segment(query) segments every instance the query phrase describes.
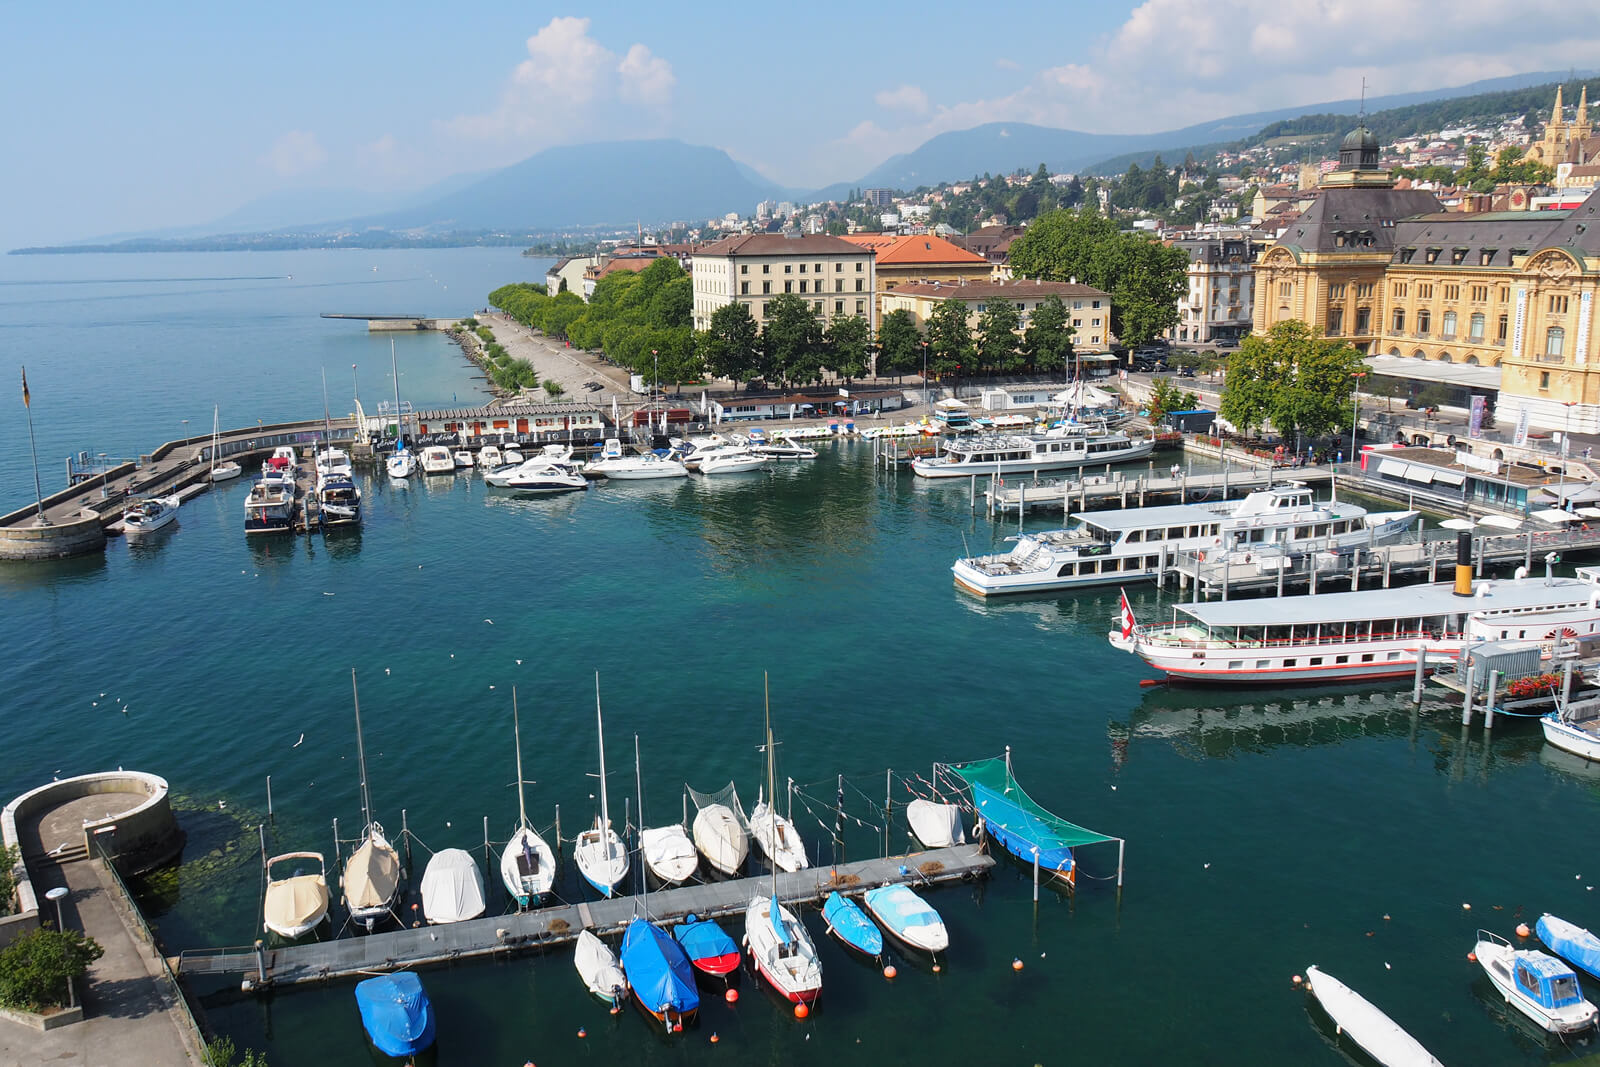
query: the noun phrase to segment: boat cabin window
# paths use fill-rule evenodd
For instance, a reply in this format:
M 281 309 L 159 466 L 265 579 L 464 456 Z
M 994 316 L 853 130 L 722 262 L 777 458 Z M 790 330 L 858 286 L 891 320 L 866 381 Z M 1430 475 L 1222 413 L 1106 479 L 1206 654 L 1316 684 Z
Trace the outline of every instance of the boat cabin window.
M 1184 527 L 1167 528 L 1166 535 L 1168 539 L 1181 539 L 1184 535 Z
M 1128 533 L 1125 539 L 1125 543 L 1132 544 L 1140 543 L 1142 539 L 1143 531 L 1139 530 L 1133 530 Z
M 1295 528 L 1294 535 L 1295 539 L 1309 539 L 1313 534 L 1314 526 L 1301 526 Z
M 1550 989 L 1553 1005 L 1560 1006 L 1577 1001 L 1580 996 L 1580 992 L 1575 976 L 1569 975 L 1550 978 Z
M 1519 962 L 1515 969 L 1516 985 L 1529 996 L 1539 998 L 1539 991 L 1537 979 L 1523 963 Z
M 1329 535 L 1329 524 L 1318 524 L 1316 528 L 1315 537 L 1325 537 Z

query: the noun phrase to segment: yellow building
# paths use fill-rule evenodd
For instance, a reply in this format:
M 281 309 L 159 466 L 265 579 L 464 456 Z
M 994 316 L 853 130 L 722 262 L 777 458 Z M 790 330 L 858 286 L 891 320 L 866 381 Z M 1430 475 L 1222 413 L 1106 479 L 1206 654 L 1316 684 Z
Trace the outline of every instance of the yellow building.
M 1566 121 L 1562 101 L 1562 89 L 1557 86 L 1552 115 L 1540 140 L 1530 145 L 1525 157 L 1554 168 L 1563 163 L 1582 164 L 1588 163 L 1600 155 L 1600 139 L 1596 139 L 1587 114 L 1587 87 L 1583 87 L 1573 123 Z
M 945 284 L 988 280 L 992 276 L 993 265 L 983 256 L 960 247 L 948 240 L 931 234 L 921 235 L 857 234 L 844 236 L 842 240 L 874 252 L 877 283 L 875 298 L 880 323 L 883 312 L 883 294 L 905 284 L 917 282 L 938 282 Z
M 730 237 L 695 249 L 692 262 L 694 329 L 707 330 L 715 310 L 734 301 L 746 305 L 758 326 L 765 324 L 769 304 L 776 295 L 793 294 L 810 303 L 819 320 L 827 324 L 837 317 L 860 316 L 876 331 L 875 300 L 875 252 L 827 235 L 787 236 L 780 234 L 754 234 Z
M 969 282 L 964 284 L 918 283 L 904 284 L 884 294 L 883 309 L 885 314 L 904 309 L 910 312 L 920 328 L 924 328 L 935 307 L 946 300 L 958 299 L 967 305 L 969 329 L 976 330 L 981 315 L 992 301 L 1012 302 L 1017 309 L 1020 329 L 1026 328 L 1029 314 L 1051 295 L 1058 297 L 1066 308 L 1069 323 L 1074 329 L 1073 340 L 1075 348 L 1082 352 L 1106 352 L 1115 339 L 1110 330 L 1111 300 L 1108 294 L 1092 287 L 1079 284 L 1029 280 L 1000 282 Z

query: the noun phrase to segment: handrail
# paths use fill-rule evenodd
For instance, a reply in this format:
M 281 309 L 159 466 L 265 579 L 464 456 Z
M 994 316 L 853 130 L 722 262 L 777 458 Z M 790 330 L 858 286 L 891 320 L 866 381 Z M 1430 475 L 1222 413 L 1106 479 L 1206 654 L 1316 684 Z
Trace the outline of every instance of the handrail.
M 1304 647 L 1310 644 L 1343 645 L 1399 640 L 1440 641 L 1461 640 L 1465 633 L 1459 631 L 1393 631 L 1375 634 L 1348 636 L 1329 636 L 1296 640 L 1291 639 L 1229 640 L 1211 637 L 1163 642 L 1172 647 L 1234 649 L 1259 649 Z M 1192 622 L 1141 624 L 1135 628 L 1135 636 L 1155 636 L 1164 633 L 1174 633 L 1183 628 L 1199 625 Z

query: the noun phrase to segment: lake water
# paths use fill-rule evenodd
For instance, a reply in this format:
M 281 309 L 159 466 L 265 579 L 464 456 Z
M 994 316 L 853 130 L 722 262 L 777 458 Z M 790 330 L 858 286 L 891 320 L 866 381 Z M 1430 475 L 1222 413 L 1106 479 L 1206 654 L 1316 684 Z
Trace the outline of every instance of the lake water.
M 143 883 L 166 949 L 249 944 L 260 930 L 259 823 L 271 774 L 275 806 L 269 848 L 331 850 L 334 818 L 348 838 L 360 824 L 349 670 L 359 673 L 374 805 L 391 831 L 405 820 L 424 849 L 481 848 L 485 815 L 498 842 L 516 823 L 510 689 L 517 687 L 534 821 L 574 834 L 595 812 L 594 674 L 601 674 L 614 819 L 636 803 L 631 748 L 638 735 L 649 822 L 678 815 L 684 782 L 710 792 L 732 779 L 750 804 L 761 779 L 762 682 L 769 676 L 781 776 L 802 788 L 794 813 L 813 857 L 828 859 L 835 775 L 847 774 L 848 855 L 880 850 L 885 772 L 926 777 L 932 764 L 1012 752 L 1018 779 L 1050 810 L 1128 842 L 1126 889 L 1114 891 L 1115 849 L 1086 850 L 1076 898 L 1045 891 L 1035 907 L 1026 869 L 1002 863 L 986 881 L 927 893 L 950 927 L 952 947 L 939 975 L 903 957 L 895 982 L 848 958 L 808 915 L 826 970 L 820 1010 L 802 1023 L 746 978 L 736 1007 L 710 997 L 696 1028 L 664 1041 L 632 1009 L 614 1018 L 584 993 L 567 952 L 427 970 L 443 1064 L 604 1062 L 936 1063 L 1339 1064 L 1329 1025 L 1289 980 L 1314 962 L 1374 1000 L 1448 1063 L 1545 1063 L 1571 1054 L 1536 1042 L 1496 1002 L 1468 952 L 1479 924 L 1502 934 L 1547 910 L 1591 927 L 1600 923 L 1599 881 L 1582 828 L 1600 812 L 1599 770 L 1548 752 L 1531 722 L 1465 735 L 1443 700 L 1414 713 L 1402 688 L 1259 691 L 1141 690 L 1142 665 L 1106 644 L 1116 591 L 984 605 L 953 590 L 948 564 L 1011 533 L 969 513 L 966 487 L 873 472 L 869 446 L 839 444 L 811 464 L 722 480 L 606 486 L 552 500 L 510 500 L 466 475 L 394 487 L 369 478 L 365 528 L 342 537 L 246 542 L 241 527 L 242 482 L 194 499 L 168 537 L 66 564 L 0 567 L 0 604 L 11 641 L 0 674 L 12 736 L 0 768 L 7 798 L 50 778 L 128 765 L 169 778 L 190 836 L 181 867 Z M 387 390 L 387 342 L 316 314 L 330 309 L 465 314 L 495 286 L 545 269 L 508 252 L 7 258 L 0 327 L 28 366 L 42 459 L 90 445 L 112 453 L 145 451 L 222 404 L 225 424 L 314 415 L 354 361 L 363 397 Z M 208 1022 L 277 1064 L 370 1062 L 348 981 L 255 999 L 220 984 L 199 990 Z M 423 404 L 471 389 L 471 368 L 436 335 L 400 338 L 401 392 Z M 3 404 L 5 499 L 13 507 L 31 494 L 18 403 Z M 1170 601 L 1146 585 L 1128 592 L 1140 616 L 1164 614 Z M 558 888 L 568 900 L 582 895 L 569 861 Z

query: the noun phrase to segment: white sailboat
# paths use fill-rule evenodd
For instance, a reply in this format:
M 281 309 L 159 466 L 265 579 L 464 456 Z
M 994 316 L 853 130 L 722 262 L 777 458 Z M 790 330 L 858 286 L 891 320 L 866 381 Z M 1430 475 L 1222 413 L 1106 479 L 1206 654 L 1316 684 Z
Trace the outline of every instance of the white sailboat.
M 793 1003 L 809 1005 L 821 994 L 822 970 L 813 941 L 804 926 L 792 912 L 782 906 L 778 899 L 778 865 L 774 862 L 772 870 L 772 889 L 770 897 L 753 897 L 746 909 L 745 941 L 758 971 L 780 994 Z M 769 795 L 775 781 L 773 740 L 768 706 L 766 732 Z
M 516 691 L 513 687 L 514 733 L 516 740 L 516 761 L 519 808 L 519 824 L 503 851 L 500 865 L 503 882 L 521 908 L 526 908 L 550 891 L 555 877 L 555 861 L 551 848 L 532 827 L 526 815 L 523 774 L 520 747 L 520 724 L 516 701 Z
M 361 843 L 346 863 L 342 879 L 344 900 L 352 920 L 362 923 L 370 933 L 378 920 L 392 913 L 392 907 L 400 886 L 400 864 L 398 852 L 386 839 L 382 826 L 372 817 L 355 671 L 351 670 L 358 745 L 358 759 L 364 823 Z
M 386 470 L 391 478 L 406 479 L 412 476 L 417 469 L 415 456 L 404 447 L 404 421 L 401 413 L 398 388 L 398 375 L 393 340 L 391 340 L 391 359 L 394 387 L 396 432 L 396 450 L 386 461 Z
M 609 816 L 602 717 L 599 690 L 599 676 L 596 672 L 597 731 L 599 738 L 599 770 L 601 810 L 593 826 L 579 834 L 574 849 L 574 857 L 580 872 L 588 882 L 604 895 L 610 897 L 619 883 L 626 877 L 629 867 L 628 851 L 611 825 Z
M 218 462 L 218 453 L 220 437 L 219 428 L 219 407 L 214 404 L 214 423 L 210 454 L 211 463 L 209 476 L 209 480 L 214 483 L 236 478 L 241 475 L 242 469 L 238 463 L 231 461 Z
M 714 868 L 725 875 L 736 875 L 749 853 L 749 838 L 732 809 L 725 804 L 709 804 L 700 809 L 692 823 L 693 839 L 696 846 Z
M 639 851 L 649 871 L 664 883 L 671 884 L 681 882 L 693 875 L 697 866 L 696 848 L 681 824 L 673 824 L 657 827 L 644 827 L 642 782 L 638 738 L 635 734 L 636 787 L 638 792 L 639 820 Z
M 758 800 L 749 817 L 750 835 L 777 868 L 790 873 L 809 866 L 804 844 L 790 819 L 776 812 L 775 803 L 758 795 Z

